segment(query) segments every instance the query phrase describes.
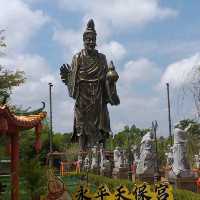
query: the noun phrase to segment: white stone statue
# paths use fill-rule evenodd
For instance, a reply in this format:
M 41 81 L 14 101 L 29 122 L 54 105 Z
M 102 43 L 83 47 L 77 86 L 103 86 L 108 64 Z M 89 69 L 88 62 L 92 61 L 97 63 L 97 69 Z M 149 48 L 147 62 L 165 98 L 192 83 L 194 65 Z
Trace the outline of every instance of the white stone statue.
M 200 169 L 200 154 L 198 154 L 194 155 L 195 168 L 196 167 L 198 169 Z
M 174 133 L 174 137 L 173 154 L 173 158 L 172 169 L 170 173 L 170 177 L 189 177 L 194 176 L 194 175 L 191 170 L 187 157 L 186 152 L 187 154 L 187 145 L 186 134 L 189 129 L 191 126 L 191 124 L 183 130 L 181 123 L 179 123 L 175 125 Z
M 126 154 L 126 150 L 122 150 L 121 154 L 122 158 L 122 167 L 128 167 L 128 160 Z
M 122 154 L 119 147 L 116 147 L 114 151 L 114 166 L 115 168 L 119 168 L 122 167 L 123 163 L 122 156 Z
M 145 134 L 142 139 L 140 149 L 140 153 L 139 158 L 137 163 L 136 174 L 141 175 L 148 175 L 153 176 L 154 172 L 155 153 L 153 145 L 153 133 L 151 132 L 149 132 Z
M 92 156 L 91 169 L 95 169 L 98 168 L 98 153 L 97 146 L 94 146 L 92 149 Z
M 168 145 L 168 148 L 170 150 L 166 153 L 165 154 L 167 157 L 167 166 L 170 167 L 172 166 L 173 162 L 173 147 L 170 145 Z
M 106 159 L 103 147 L 100 147 L 100 166 L 101 170 L 105 170 L 108 169 L 110 170 L 111 165 L 110 161 Z
M 87 155 L 84 160 L 84 168 L 85 170 L 89 170 L 90 166 L 90 162 L 89 155 Z

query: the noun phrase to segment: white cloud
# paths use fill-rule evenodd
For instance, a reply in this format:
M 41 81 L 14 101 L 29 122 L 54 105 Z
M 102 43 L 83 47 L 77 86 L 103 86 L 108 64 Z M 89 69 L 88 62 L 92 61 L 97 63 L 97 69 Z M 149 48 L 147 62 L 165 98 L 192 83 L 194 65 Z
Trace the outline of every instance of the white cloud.
M 69 59 L 74 54 L 78 52 L 79 52 L 83 45 L 82 39 L 82 35 L 80 31 L 70 30 L 58 30 L 54 32 L 53 39 L 59 43 L 64 50 L 64 57 Z
M 60 6 L 63 9 L 81 12 L 88 16 L 94 17 L 95 19 L 105 21 L 103 22 L 108 22 L 108 25 L 111 25 L 117 28 L 129 27 L 137 25 L 142 25 L 152 21 L 169 17 L 174 16 L 178 13 L 174 10 L 169 8 L 161 7 L 158 0 L 126 0 L 126 2 L 123 0 L 96 0 L 98 1 L 88 0 L 84 1 L 84 3 L 80 0 L 76 0 L 72 1 L 68 0 L 59 0 Z
M 118 70 L 119 75 L 120 77 L 117 83 L 117 88 L 120 99 L 120 105 L 118 106 L 109 107 L 111 119 L 111 127 L 115 133 L 123 128 L 125 124 L 130 126 L 134 124 L 138 127 L 142 128 L 146 128 L 150 127 L 153 120 L 157 120 L 161 128 L 159 130 L 159 134 L 166 135 L 167 121 L 167 116 L 166 105 L 163 105 L 163 98 L 162 94 L 157 91 L 154 91 L 154 85 L 159 81 L 160 75 L 160 70 L 155 63 L 151 61 L 146 58 L 140 58 L 142 59 L 128 61 L 124 66 L 122 70 Z M 148 91 L 152 91 L 149 93 L 140 93 L 137 88 L 141 84 L 143 88 L 144 86 L 148 87 Z M 137 87 L 134 87 L 136 83 Z
M 156 65 L 156 64 L 149 60 L 145 58 L 140 58 L 142 59 L 135 60 L 131 60 L 126 63 L 123 69 L 120 74 L 121 80 L 124 84 L 129 85 L 134 82 L 139 81 L 149 81 L 158 80 L 158 78 L 160 74 L 160 70 Z
M 166 90 L 166 83 L 169 83 L 170 87 L 170 97 L 172 114 L 173 122 L 176 122 L 183 119 L 190 118 L 196 119 L 197 117 L 197 113 L 199 109 L 200 105 L 199 104 L 199 99 L 196 99 L 197 100 L 196 104 L 195 101 L 196 96 L 199 92 L 199 78 L 200 58 L 200 54 L 198 53 L 197 53 L 189 57 L 179 60 L 167 66 L 166 69 L 163 74 L 157 87 L 160 91 L 165 90 Z
M 41 107 L 41 101 L 46 102 L 46 109 L 49 114 L 49 88 L 48 83 L 50 80 L 53 84 L 52 93 L 53 117 L 53 125 L 55 131 L 59 131 L 63 132 L 68 131 L 72 131 L 73 121 L 73 100 L 69 98 L 66 86 L 62 83 L 58 71 L 52 71 L 49 65 L 45 59 L 37 55 L 22 54 L 24 55 L 17 55 L 13 57 L 0 58 L 0 63 L 4 65 L 8 68 L 12 70 L 16 70 L 17 69 L 25 71 L 26 82 L 20 86 L 13 89 L 13 93 L 11 96 L 12 103 L 19 106 L 23 105 L 23 108 L 27 108 L 31 106 L 31 109 L 36 109 Z
M 12 70 L 16 70 L 25 71 L 26 75 L 26 78 L 30 81 L 37 81 L 41 78 L 48 75 L 50 72 L 50 70 L 47 62 L 45 59 L 38 55 L 28 54 L 17 54 L 14 56 L 12 56 L 0 58 L 0 61 L 3 66 L 6 66 L 6 68 Z
M 71 59 L 74 54 L 80 51 L 83 47 L 83 42 L 82 35 L 81 31 L 69 30 L 57 30 L 54 32 L 53 39 L 60 44 L 64 51 L 64 58 L 67 59 Z M 97 48 L 100 52 L 106 55 L 108 61 L 113 60 L 114 62 L 123 59 L 126 53 L 126 50 L 124 46 L 118 42 L 116 41 L 111 41 L 109 42 L 105 41 L 101 41 L 101 42 L 98 46 L 98 41 L 97 43 L 98 47 Z
M 153 21 L 175 16 L 177 12 L 169 8 L 161 7 L 158 0 L 129 0 L 125 2 L 121 0 L 117 0 L 105 1 L 106 0 L 96 1 L 88 0 L 83 2 L 79 0 L 70 1 L 66 0 L 60 0 L 60 7 L 63 9 L 78 13 L 83 16 L 82 25 L 79 29 L 74 30 L 68 29 L 64 29 L 56 30 L 53 38 L 64 48 L 64 54 L 65 58 L 70 59 L 74 53 L 78 51 L 83 47 L 82 38 L 82 34 L 85 29 L 88 19 L 93 18 L 94 20 L 97 33 L 97 41 L 98 49 L 107 56 L 107 60 L 113 60 L 114 63 L 122 60 L 126 55 L 126 48 L 120 43 L 114 40 L 110 40 L 112 34 L 116 32 L 126 31 L 129 27 L 141 26 Z M 111 107 L 109 106 L 112 129 L 116 132 L 123 128 L 124 125 L 132 125 L 133 123 L 140 127 L 146 127 L 151 126 L 151 121 L 157 119 L 162 127 L 161 132 L 166 135 L 163 130 L 166 129 L 167 114 L 166 107 L 162 105 L 160 98 L 160 93 L 157 92 L 154 97 L 152 94 L 146 95 L 140 95 L 136 92 L 133 93 L 132 84 L 137 83 L 148 84 L 148 88 L 154 89 L 154 84 L 159 82 L 161 71 L 155 63 L 145 58 L 135 60 L 131 60 L 126 63 L 123 68 L 116 67 L 120 77 L 118 84 L 118 88 L 121 104 L 116 107 Z
M 6 30 L 6 37 L 7 49 L 10 53 L 14 51 L 16 54 L 16 50 L 18 52 L 24 50 L 24 49 L 30 40 L 32 36 L 36 34 L 39 29 L 49 20 L 49 17 L 44 14 L 41 10 L 32 10 L 26 3 L 21 0 L 11 0 L 13 1 L 0 0 L 0 4 L 2 8 L 0 14 L 0 20 L 1 28 Z M 13 51 L 9 51 L 9 50 L 13 50 Z
M 52 91 L 53 113 L 53 127 L 55 131 L 67 132 L 72 131 L 73 123 L 73 112 L 74 102 L 68 95 L 67 89 L 65 85 L 61 82 L 58 71 L 54 72 L 50 70 L 50 66 L 48 64 L 45 59 L 37 55 L 19 55 L 11 58 L 1 58 L 0 62 L 6 64 L 13 66 L 21 66 L 17 68 L 23 70 L 24 70 L 28 78 L 25 84 L 15 89 L 12 96 L 12 100 L 14 104 L 21 105 L 25 108 L 30 107 L 31 105 L 32 109 L 40 107 L 40 102 L 43 101 L 47 102 L 46 109 L 49 112 L 49 94 L 48 81 L 52 81 L 53 85 Z M 147 127 L 151 125 L 151 121 L 154 120 L 152 117 L 153 116 L 158 119 L 160 123 L 163 123 L 165 115 L 161 115 L 160 101 L 159 96 L 153 96 L 139 95 L 131 90 L 131 88 L 127 89 L 121 79 L 118 84 L 118 89 L 121 102 L 119 106 L 109 107 L 112 128 L 115 133 L 124 127 L 124 125 L 132 125 L 133 123 L 140 127 Z M 141 73 L 141 76 L 144 72 L 139 72 L 136 66 L 139 65 L 145 70 L 150 68 L 152 69 L 156 66 L 154 64 L 146 59 L 141 59 L 133 62 L 135 71 L 131 74 L 137 73 Z M 131 68 L 125 68 L 123 72 L 125 73 L 125 70 L 129 70 Z M 149 65 L 149 67 L 143 67 L 143 65 Z M 149 73 L 154 70 L 149 70 L 147 73 Z M 12 67 L 13 71 L 17 67 Z M 155 77 L 155 74 L 152 74 L 152 77 Z M 148 103 L 145 101 L 148 97 Z
M 116 41 L 110 41 L 112 42 L 102 44 L 99 48 L 100 52 L 101 52 L 106 55 L 108 61 L 113 60 L 114 62 L 117 61 L 121 60 L 124 56 L 126 54 L 126 50 L 124 46 L 118 42 Z
M 125 31 L 129 28 L 144 25 L 152 21 L 174 16 L 178 13 L 174 10 L 169 8 L 161 7 L 158 0 L 126 0 L 126 4 L 123 0 L 96 0 L 98 1 L 88 0 L 84 1 L 84 3 L 80 0 L 68 1 L 70 0 L 58 0 L 61 9 L 77 12 L 82 15 L 82 24 L 80 29 L 76 30 L 56 30 L 54 37 L 55 40 L 62 44 L 63 42 L 66 47 L 67 52 L 65 50 L 65 54 L 68 52 L 75 51 L 82 46 L 82 34 L 85 29 L 87 23 L 90 18 L 94 18 L 95 26 L 97 33 L 97 43 L 100 47 L 105 48 L 115 48 L 119 49 L 119 45 L 117 45 L 116 41 L 109 41 L 109 40 L 113 33 L 117 33 Z M 114 51 L 114 49 L 111 50 Z
M 161 86 L 165 85 L 167 82 L 170 83 L 171 87 L 174 88 L 180 88 L 184 86 L 187 86 L 196 80 L 197 77 L 198 79 L 198 74 L 196 73 L 200 65 L 200 54 L 198 53 L 196 53 L 196 54 L 188 58 L 183 59 L 171 64 L 168 66 L 167 66 L 165 71 L 161 78 Z
M 151 95 L 140 95 L 132 90 L 127 90 L 127 89 L 123 87 L 123 88 L 118 87 L 118 93 L 120 97 L 120 101 L 121 101 L 120 105 L 116 107 L 112 106 L 114 107 L 109 106 L 109 110 L 111 119 L 111 127 L 116 134 L 119 130 L 123 129 L 124 125 L 128 125 L 131 126 L 134 124 L 138 127 L 143 128 L 147 128 L 151 127 L 151 124 L 153 120 L 157 120 L 159 124 L 160 128 L 159 129 L 159 135 L 166 135 L 167 125 L 167 110 L 165 109 L 165 105 L 162 105 L 163 97 L 158 93 L 154 96 L 150 94 Z
M 4 9 L 0 14 L 0 22 L 7 30 L 7 42 L 11 53 L 18 52 L 14 56 L 13 54 L 8 58 L 1 58 L 0 62 L 7 64 L 14 70 L 17 68 L 25 71 L 27 79 L 25 84 L 15 89 L 12 96 L 13 104 L 22 105 L 26 108 L 30 106 L 34 109 L 40 107 L 40 101 L 47 102 L 46 108 L 48 112 L 49 92 L 48 83 L 50 80 L 53 84 L 52 92 L 53 98 L 53 126 L 55 131 L 72 131 L 73 121 L 73 112 L 74 102 L 68 95 L 66 86 L 61 82 L 58 71 L 52 71 L 48 63 L 43 57 L 36 55 L 24 53 L 34 35 L 37 34 L 39 29 L 48 22 L 49 18 L 40 10 L 33 10 L 28 4 L 33 0 L 16 0 L 10 1 L 0 0 L 1 5 Z M 94 18 L 98 37 L 98 49 L 107 55 L 108 60 L 114 59 L 114 63 L 124 58 L 126 54 L 126 50 L 124 46 L 117 41 L 108 39 L 114 32 L 126 30 L 126 28 L 143 25 L 152 21 L 169 17 L 174 16 L 177 12 L 169 8 L 161 7 L 158 0 L 127 0 L 125 4 L 123 0 L 113 0 L 109 1 L 101 0 L 96 1 L 88 0 L 84 2 L 77 0 L 72 1 L 64 0 L 59 0 L 61 6 L 72 11 L 81 12 L 83 17 L 82 26 L 78 30 L 68 29 L 59 29 L 55 31 L 53 38 L 56 41 L 64 48 L 66 59 L 71 58 L 71 56 L 82 48 L 82 35 L 87 21 L 90 17 Z M 123 69 L 118 70 L 120 78 L 118 85 L 119 93 L 121 100 L 121 105 L 116 107 L 109 108 L 111 119 L 111 125 L 116 132 L 125 125 L 132 125 L 133 123 L 140 127 L 147 127 L 151 125 L 151 121 L 157 118 L 164 125 L 166 111 L 160 103 L 159 95 L 140 95 L 133 91 L 130 86 L 127 90 L 126 86 L 138 81 L 143 82 L 148 82 L 148 87 L 153 87 L 151 80 L 158 80 L 160 72 L 155 63 L 147 59 L 144 58 L 136 60 L 131 60 L 125 64 Z

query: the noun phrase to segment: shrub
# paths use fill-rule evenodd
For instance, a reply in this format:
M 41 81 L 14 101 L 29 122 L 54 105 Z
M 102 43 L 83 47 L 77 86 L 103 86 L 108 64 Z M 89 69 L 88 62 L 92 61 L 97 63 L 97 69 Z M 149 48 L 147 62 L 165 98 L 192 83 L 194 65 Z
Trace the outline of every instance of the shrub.
M 26 184 L 25 188 L 26 188 L 27 192 L 34 200 L 35 196 L 37 196 L 41 194 L 44 194 L 47 190 L 46 185 L 47 187 L 47 179 L 46 172 L 46 168 L 40 165 L 40 163 L 37 159 L 33 159 L 26 162 L 25 161 L 21 163 L 21 174 Z

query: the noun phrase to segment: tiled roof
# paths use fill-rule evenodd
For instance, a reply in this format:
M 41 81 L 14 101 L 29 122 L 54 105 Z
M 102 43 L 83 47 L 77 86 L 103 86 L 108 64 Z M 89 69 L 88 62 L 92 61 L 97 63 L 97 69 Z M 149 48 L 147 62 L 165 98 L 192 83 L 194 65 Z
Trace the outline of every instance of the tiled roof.
M 0 122 L 2 118 L 7 121 L 7 123 L 11 124 L 22 129 L 31 128 L 32 128 L 38 125 L 46 116 L 46 112 L 41 112 L 37 114 L 33 115 L 23 116 L 18 116 L 11 112 L 8 106 L 4 105 L 5 106 L 0 106 Z

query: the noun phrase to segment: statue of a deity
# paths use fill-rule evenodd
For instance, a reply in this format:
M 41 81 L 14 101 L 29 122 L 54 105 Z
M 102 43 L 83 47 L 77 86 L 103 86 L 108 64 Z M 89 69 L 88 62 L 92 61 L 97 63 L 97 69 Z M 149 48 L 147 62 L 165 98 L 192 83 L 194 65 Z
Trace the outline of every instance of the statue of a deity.
M 155 151 L 153 143 L 154 143 L 154 139 L 152 131 L 151 131 L 147 133 L 143 136 L 141 143 L 140 150 L 140 154 L 137 165 L 136 172 L 139 175 L 145 174 L 148 175 L 152 175 L 153 177 L 155 170 Z
M 106 138 L 108 138 L 111 131 L 110 126 L 109 112 L 108 111 L 107 104 L 109 103 L 112 105 L 118 105 L 120 102 L 116 89 L 116 83 L 119 77 L 116 71 L 112 61 L 109 67 L 108 67 L 106 58 L 104 54 L 100 53 L 95 49 L 96 45 L 96 35 L 95 26 L 92 18 L 88 23 L 85 31 L 83 35 L 83 39 L 84 47 L 81 51 L 73 56 L 72 63 L 71 65 L 63 64 L 60 69 L 61 78 L 63 82 L 68 86 L 69 96 L 75 99 L 74 118 L 74 128 L 73 132 L 72 141 L 76 142 L 79 141 L 80 147 L 82 151 L 99 143 L 105 143 Z
M 179 123 L 175 125 L 174 134 L 174 138 L 173 153 L 173 157 L 172 170 L 170 174 L 172 176 L 185 177 L 192 176 L 191 171 L 190 165 L 187 156 L 187 140 L 186 138 L 187 132 L 190 128 L 193 125 L 191 124 L 190 124 L 184 129 L 180 121 Z

